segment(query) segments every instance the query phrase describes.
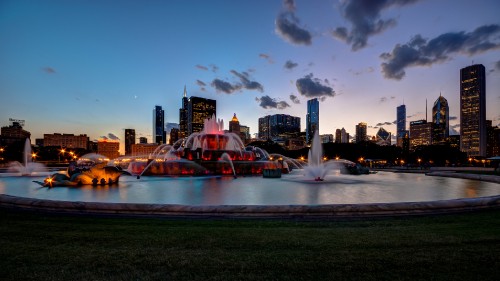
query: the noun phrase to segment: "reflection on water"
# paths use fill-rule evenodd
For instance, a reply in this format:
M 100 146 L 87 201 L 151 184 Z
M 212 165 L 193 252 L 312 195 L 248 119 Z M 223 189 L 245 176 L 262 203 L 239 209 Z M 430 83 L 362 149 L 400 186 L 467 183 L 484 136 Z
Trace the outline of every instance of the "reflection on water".
M 393 202 L 413 202 L 500 195 L 500 184 L 451 178 L 431 177 L 420 174 L 412 174 L 380 172 L 376 174 L 355 176 L 338 174 L 327 176 L 324 182 L 305 181 L 300 173 L 294 172 L 279 179 L 266 179 L 259 177 L 240 177 L 236 179 L 232 177 L 143 177 L 139 179 L 129 176 L 121 176 L 119 185 L 99 187 L 86 186 L 80 187 L 58 187 L 50 189 L 41 187 L 32 180 L 40 181 L 44 178 L 22 177 L 0 177 L 0 193 L 18 196 L 45 199 L 96 202 L 157 203 L 164 204 L 213 205 L 288 205 L 311 204 L 368 203 Z

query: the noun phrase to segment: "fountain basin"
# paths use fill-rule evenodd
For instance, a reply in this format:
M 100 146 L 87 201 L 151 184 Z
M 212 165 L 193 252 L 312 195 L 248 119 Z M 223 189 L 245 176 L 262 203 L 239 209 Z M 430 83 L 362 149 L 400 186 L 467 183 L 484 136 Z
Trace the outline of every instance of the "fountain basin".
M 63 212 L 94 214 L 155 215 L 189 217 L 240 217 L 325 218 L 371 216 L 411 215 L 478 210 L 489 208 L 498 208 L 500 203 L 500 184 L 452 178 L 430 177 L 420 174 L 407 174 L 380 172 L 374 175 L 353 176 L 349 175 L 335 175 L 327 176 L 324 182 L 298 180 L 301 175 L 294 172 L 279 179 L 265 179 L 261 177 L 241 177 L 237 179 L 223 176 L 197 177 L 144 177 L 138 180 L 130 176 L 122 176 L 118 185 L 93 187 L 89 186 L 67 188 L 63 187 L 50 189 L 40 188 L 28 178 L 0 178 L 0 205 L 6 207 Z

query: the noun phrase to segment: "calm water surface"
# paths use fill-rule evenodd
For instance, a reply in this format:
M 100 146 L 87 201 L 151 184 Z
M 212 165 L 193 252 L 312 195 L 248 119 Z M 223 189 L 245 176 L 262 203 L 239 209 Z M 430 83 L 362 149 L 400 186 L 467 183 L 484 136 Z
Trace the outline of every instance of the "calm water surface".
M 334 174 L 327 176 L 324 182 L 305 180 L 298 170 L 294 172 L 279 179 L 267 179 L 260 177 L 240 177 L 236 179 L 229 177 L 144 177 L 140 179 L 130 176 L 122 176 L 118 185 L 109 187 L 55 187 L 50 189 L 42 187 L 32 181 L 43 181 L 43 177 L 14 177 L 0 176 L 0 193 L 17 196 L 42 199 L 97 202 L 152 203 L 198 205 L 291 205 L 314 204 L 370 203 L 409 202 L 440 200 L 500 195 L 500 184 L 461 179 L 426 176 L 422 174 L 412 174 L 381 172 L 374 174 L 357 176 Z

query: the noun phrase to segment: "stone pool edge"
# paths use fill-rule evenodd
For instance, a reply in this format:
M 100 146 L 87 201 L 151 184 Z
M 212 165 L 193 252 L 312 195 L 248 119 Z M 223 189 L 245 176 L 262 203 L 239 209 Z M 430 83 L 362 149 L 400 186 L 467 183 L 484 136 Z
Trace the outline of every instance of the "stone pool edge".
M 199 206 L 168 204 L 122 203 L 112 203 L 69 201 L 61 201 L 29 198 L 0 194 L 0 207 L 10 209 L 40 211 L 73 214 L 96 215 L 155 216 L 170 217 L 215 218 L 333 218 L 375 217 L 380 216 L 408 216 L 432 214 L 457 213 L 491 209 L 500 209 L 500 195 L 484 197 L 446 200 L 417 202 L 375 203 L 359 204 L 298 205 L 215 205 Z

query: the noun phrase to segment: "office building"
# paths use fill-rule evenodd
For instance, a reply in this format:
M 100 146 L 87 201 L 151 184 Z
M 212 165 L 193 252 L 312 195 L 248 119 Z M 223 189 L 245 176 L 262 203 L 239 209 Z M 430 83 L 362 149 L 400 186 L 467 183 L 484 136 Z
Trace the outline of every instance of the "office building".
M 410 149 L 413 150 L 418 146 L 427 145 L 431 145 L 432 143 L 433 123 L 425 120 L 414 121 L 410 122 Z
M 316 130 L 319 130 L 319 102 L 317 98 L 313 98 L 315 99 L 308 100 L 307 103 L 306 127 L 306 140 L 307 144 L 310 144 L 312 140 L 314 134 Z
M 442 96 L 440 95 L 438 99 L 434 103 L 432 111 L 433 136 L 432 144 L 442 144 L 446 143 L 449 137 L 449 108 L 447 100 Z
M 153 111 L 153 142 L 154 142 L 158 144 L 162 144 L 166 143 L 165 122 L 165 115 L 164 111 L 161 106 L 157 105 L 156 105 L 154 110 Z
M 356 126 L 356 143 L 357 143 L 368 140 L 367 135 L 367 123 L 363 122 L 362 122 L 357 125 Z
M 376 144 L 383 146 L 390 146 L 391 144 L 391 133 L 385 130 L 384 128 L 380 127 L 376 135 Z
M 322 143 L 329 143 L 333 142 L 333 134 L 322 134 L 321 136 L 320 134 L 321 142 Z
M 468 156 L 486 156 L 486 140 L 487 136 L 486 127 L 486 84 L 485 67 L 480 64 L 466 67 L 460 70 L 460 123 L 461 151 L 467 153 Z
M 1 127 L 0 132 L 0 144 L 2 145 L 6 145 L 15 143 L 20 142 L 24 142 L 26 138 L 30 138 L 31 134 L 31 133 L 23 129 L 25 122 L 24 120 L 17 120 L 9 118 L 9 126 L 7 126 Z
M 132 150 L 131 149 L 133 144 L 135 144 L 136 137 L 135 134 L 135 129 L 125 129 L 125 155 L 131 155 Z
M 261 118 L 259 118 L 259 139 L 270 139 L 275 140 L 288 134 L 295 134 L 300 133 L 300 117 L 297 117 L 284 114 L 277 114 L 273 115 L 269 115 Z
M 139 139 L 139 143 L 143 144 L 148 143 L 148 141 L 146 137 L 140 137 Z
M 72 134 L 65 134 L 56 133 L 52 134 L 44 134 L 43 143 L 45 147 L 55 146 L 65 148 L 70 148 L 75 149 L 79 148 L 84 149 L 89 149 L 89 137 L 85 134 L 76 135 Z
M 243 136 L 242 139 L 243 142 L 245 143 L 251 139 L 250 134 L 250 129 L 249 127 L 244 125 L 240 125 L 240 136 Z
M 147 144 L 149 143 L 141 143 L 137 144 L 133 144 L 131 147 L 131 156 L 142 156 L 146 158 L 147 159 L 151 153 L 152 153 L 157 149 L 159 145 L 155 143 Z
M 188 108 L 187 115 L 188 113 L 187 125 L 188 129 L 187 136 L 188 136 L 195 132 L 202 132 L 204 125 L 204 119 L 210 119 L 216 116 L 216 100 L 202 98 L 200 97 L 190 97 L 188 101 Z
M 497 126 L 492 126 L 492 122 L 491 120 L 487 120 L 487 152 L 486 156 L 489 157 L 500 156 L 500 128 Z
M 403 139 L 406 133 L 406 107 L 404 104 L 397 107 L 397 115 L 396 124 L 397 128 L 396 139 L 396 144 L 399 148 L 403 146 Z
M 235 134 L 239 136 L 240 134 L 240 124 L 238 119 L 236 115 L 236 113 L 235 112 L 230 122 L 229 123 L 229 132 L 235 133 Z
M 97 153 L 105 156 L 111 160 L 119 157 L 120 155 L 119 151 L 119 147 L 120 143 L 118 141 L 114 141 L 104 140 L 106 141 L 99 140 L 97 144 Z

